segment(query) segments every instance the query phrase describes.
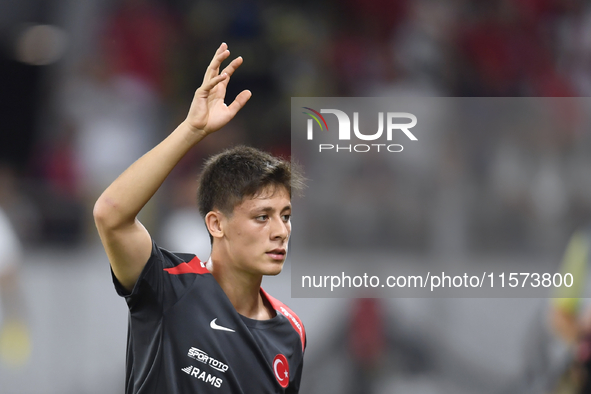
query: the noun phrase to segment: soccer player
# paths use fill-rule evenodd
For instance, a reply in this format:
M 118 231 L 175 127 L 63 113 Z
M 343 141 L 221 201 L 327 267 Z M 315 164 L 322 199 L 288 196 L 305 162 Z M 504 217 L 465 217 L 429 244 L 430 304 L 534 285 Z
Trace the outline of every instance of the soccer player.
M 205 263 L 192 255 L 171 253 L 158 247 L 136 217 L 181 158 L 202 139 L 226 125 L 252 96 L 249 91 L 242 91 L 230 105 L 223 104 L 229 78 L 243 61 L 239 56 L 220 72 L 221 63 L 230 56 L 225 42 L 218 49 L 206 72 L 202 85 L 195 93 L 187 118 L 162 142 L 134 163 L 107 188 L 95 203 L 94 216 L 98 231 L 110 262 L 116 291 L 126 299 L 130 312 L 127 357 L 126 393 L 168 393 L 298 393 L 306 339 L 304 328 L 298 317 L 286 306 L 269 295 L 260 287 L 263 275 L 276 275 L 281 271 L 286 255 L 291 228 L 291 189 L 301 185 L 301 178 L 287 162 L 252 148 L 240 147 L 223 152 L 208 160 L 199 184 L 198 203 L 212 241 L 211 258 Z

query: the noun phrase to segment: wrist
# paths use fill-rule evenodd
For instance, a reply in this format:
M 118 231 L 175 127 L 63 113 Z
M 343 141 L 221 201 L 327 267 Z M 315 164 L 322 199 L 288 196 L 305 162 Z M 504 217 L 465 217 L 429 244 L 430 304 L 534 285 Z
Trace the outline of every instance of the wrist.
M 189 144 L 193 145 L 197 143 L 204 138 L 207 134 L 204 129 L 199 129 L 191 125 L 185 120 L 178 126 L 176 131 L 182 134 Z

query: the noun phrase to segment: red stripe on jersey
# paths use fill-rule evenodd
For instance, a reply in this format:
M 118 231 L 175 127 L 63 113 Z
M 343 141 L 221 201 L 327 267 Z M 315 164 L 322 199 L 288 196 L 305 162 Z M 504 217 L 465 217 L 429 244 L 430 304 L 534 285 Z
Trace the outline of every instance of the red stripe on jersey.
M 300 335 L 302 346 L 302 352 L 305 348 L 305 329 L 302 322 L 296 314 L 288 307 L 280 301 L 274 298 L 267 293 L 261 288 L 262 294 L 267 298 L 271 305 L 275 310 L 279 312 L 286 317 L 296 331 Z
M 170 274 L 176 275 L 183 274 L 191 273 L 200 274 L 205 274 L 209 272 L 198 258 L 196 256 L 187 263 L 185 262 L 178 265 L 172 268 L 165 268 L 164 271 L 166 271 Z

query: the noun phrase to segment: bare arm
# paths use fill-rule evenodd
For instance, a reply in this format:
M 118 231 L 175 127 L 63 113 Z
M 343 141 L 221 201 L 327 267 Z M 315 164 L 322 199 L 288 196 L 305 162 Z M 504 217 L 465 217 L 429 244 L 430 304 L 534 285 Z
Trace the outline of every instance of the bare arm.
M 131 290 L 136 282 L 151 253 L 151 238 L 144 226 L 137 220 L 137 214 L 155 193 L 175 166 L 188 151 L 207 135 L 218 130 L 230 121 L 252 95 L 249 91 L 242 91 L 228 107 L 223 103 L 229 78 L 242 62 L 242 57 L 235 58 L 220 74 L 220 64 L 230 55 L 224 42 L 218 49 L 204 76 L 203 84 L 195 93 L 187 118 L 162 142 L 135 162 L 106 189 L 96 202 L 93 214 L 100 237 L 115 275 L 119 281 L 127 290 Z

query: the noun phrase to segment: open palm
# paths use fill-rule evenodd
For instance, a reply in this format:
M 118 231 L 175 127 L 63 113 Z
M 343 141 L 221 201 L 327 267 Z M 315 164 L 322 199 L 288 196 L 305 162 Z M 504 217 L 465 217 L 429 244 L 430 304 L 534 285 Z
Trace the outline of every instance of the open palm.
M 205 74 L 202 85 L 196 90 L 186 121 L 189 126 L 196 132 L 202 132 L 207 135 L 220 129 L 229 122 L 251 97 L 251 92 L 247 90 L 242 91 L 230 105 L 226 105 L 224 101 L 227 85 L 232 74 L 243 62 L 242 57 L 235 58 L 220 74 L 220 67 L 222 62 L 229 57 L 230 53 L 227 48 L 227 44 L 222 43 L 216 52 Z

